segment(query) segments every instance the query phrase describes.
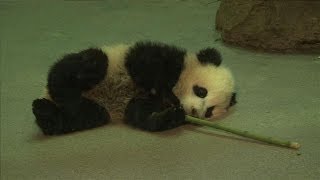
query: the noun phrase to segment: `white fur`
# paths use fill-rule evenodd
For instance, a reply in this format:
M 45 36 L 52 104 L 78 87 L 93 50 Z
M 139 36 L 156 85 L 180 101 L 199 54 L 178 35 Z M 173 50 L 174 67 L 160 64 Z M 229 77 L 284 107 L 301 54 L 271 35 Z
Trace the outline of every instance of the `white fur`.
M 113 120 L 119 120 L 123 118 L 124 110 L 126 106 L 130 99 L 134 96 L 137 91 L 137 89 L 129 75 L 125 67 L 125 57 L 131 45 L 124 44 L 115 45 L 105 46 L 101 47 L 101 49 L 108 57 L 108 66 L 106 76 L 106 78 L 90 91 L 83 93 L 84 96 L 92 100 L 105 107 L 109 112 Z
M 191 115 L 201 118 L 205 119 L 205 113 L 207 109 L 212 106 L 216 106 L 213 111 L 213 116 L 206 119 L 212 119 L 217 118 L 226 113 L 229 105 L 230 99 L 234 90 L 234 82 L 233 77 L 229 69 L 221 65 L 217 67 L 209 64 L 205 65 L 200 64 L 195 54 L 188 53 L 186 57 L 185 65 L 185 69 L 180 76 L 179 81 L 173 89 L 173 91 L 180 100 L 186 112 Z M 193 86 L 196 85 L 206 88 L 208 92 L 207 96 L 204 98 L 200 98 L 195 95 L 193 91 Z M 196 114 L 191 113 L 193 108 L 195 110 Z
M 108 46 L 104 46 L 101 48 L 104 53 L 107 54 L 108 58 L 108 67 L 107 72 L 108 78 L 114 78 L 121 77 L 120 74 L 124 74 L 127 75 L 127 72 L 125 68 L 125 61 L 124 63 L 125 56 L 128 51 L 130 47 L 129 45 L 125 44 L 118 44 L 120 45 Z
M 213 116 L 206 119 L 213 119 L 219 117 L 227 112 L 227 108 L 229 104 L 231 96 L 234 91 L 234 83 L 232 75 L 228 68 L 220 65 L 218 67 L 211 64 L 203 65 L 199 62 L 195 53 L 187 53 L 185 58 L 184 67 L 185 68 L 182 72 L 176 85 L 174 86 L 173 91 L 182 104 L 187 114 L 196 116 L 205 119 L 204 115 L 208 107 L 215 106 L 213 112 Z M 123 110 L 128 102 L 135 93 L 136 88 L 126 70 L 124 61 L 126 53 L 127 53 L 131 45 L 121 44 L 120 45 L 110 46 L 103 46 L 101 49 L 108 55 L 108 63 L 107 76 L 105 80 L 92 90 L 84 94 L 84 95 L 111 110 L 111 115 L 115 117 L 123 113 Z M 193 91 L 193 86 L 196 85 L 206 88 L 208 92 L 207 96 L 203 99 L 196 96 Z M 196 110 L 197 114 L 192 114 L 192 109 Z M 151 93 L 156 93 L 154 89 Z

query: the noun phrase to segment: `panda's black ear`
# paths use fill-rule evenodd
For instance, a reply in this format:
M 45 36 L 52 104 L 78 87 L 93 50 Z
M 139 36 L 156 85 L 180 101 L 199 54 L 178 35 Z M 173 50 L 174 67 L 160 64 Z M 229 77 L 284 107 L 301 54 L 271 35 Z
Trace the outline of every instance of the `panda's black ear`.
M 203 64 L 204 64 L 210 63 L 216 66 L 219 66 L 221 64 L 222 60 L 220 53 L 214 48 L 206 48 L 201 50 L 197 53 L 197 57 L 199 61 Z
M 229 103 L 229 107 L 234 106 L 236 104 L 237 104 L 236 92 L 233 92 Z

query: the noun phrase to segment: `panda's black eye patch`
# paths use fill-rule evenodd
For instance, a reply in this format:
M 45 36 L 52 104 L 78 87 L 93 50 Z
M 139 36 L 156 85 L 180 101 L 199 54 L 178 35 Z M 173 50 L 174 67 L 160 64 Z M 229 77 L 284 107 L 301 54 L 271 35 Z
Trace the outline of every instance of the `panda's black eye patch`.
M 206 118 L 208 118 L 212 116 L 213 115 L 212 111 L 214 110 L 215 106 L 210 106 L 212 107 L 207 108 L 205 115 Z
M 201 87 L 197 85 L 193 86 L 193 91 L 195 95 L 201 98 L 205 98 L 207 96 L 207 92 L 208 93 L 206 88 Z

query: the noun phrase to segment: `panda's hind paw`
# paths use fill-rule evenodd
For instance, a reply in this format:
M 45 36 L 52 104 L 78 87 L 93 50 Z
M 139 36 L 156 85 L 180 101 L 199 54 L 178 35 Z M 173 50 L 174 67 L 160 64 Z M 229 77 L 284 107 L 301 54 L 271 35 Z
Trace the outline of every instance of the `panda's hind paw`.
M 37 99 L 33 101 L 32 106 L 32 110 L 35 116 L 38 117 L 50 117 L 54 115 L 57 111 L 58 109 L 54 103 L 49 100 L 42 98 L 44 99 Z
M 58 122 L 57 121 L 57 120 L 59 116 L 59 110 L 57 106 L 52 102 L 50 100 L 44 99 L 37 99 L 33 101 L 32 106 L 32 110 L 34 115 L 36 119 L 36 123 L 40 128 L 45 135 L 53 135 L 60 134 L 60 126 L 57 126 L 57 124 L 62 124 Z

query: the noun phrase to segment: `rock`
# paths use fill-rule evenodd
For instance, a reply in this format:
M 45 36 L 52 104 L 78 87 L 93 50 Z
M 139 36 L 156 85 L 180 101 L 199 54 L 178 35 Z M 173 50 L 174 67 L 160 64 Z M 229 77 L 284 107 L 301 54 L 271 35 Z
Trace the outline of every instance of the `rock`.
M 291 52 L 295 51 L 314 52 L 320 52 L 320 1 L 318 0 L 264 0 L 221 0 L 220 6 L 217 12 L 216 19 L 216 28 L 220 31 L 224 42 L 244 47 L 250 47 L 256 49 L 262 49 L 268 51 L 272 51 Z

